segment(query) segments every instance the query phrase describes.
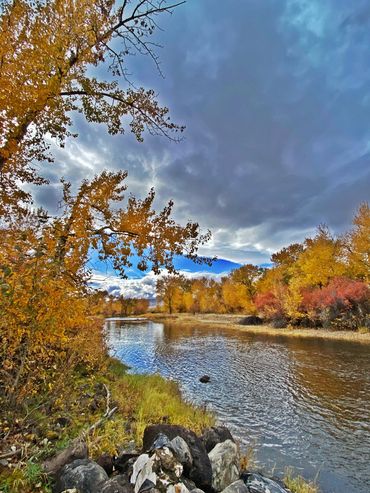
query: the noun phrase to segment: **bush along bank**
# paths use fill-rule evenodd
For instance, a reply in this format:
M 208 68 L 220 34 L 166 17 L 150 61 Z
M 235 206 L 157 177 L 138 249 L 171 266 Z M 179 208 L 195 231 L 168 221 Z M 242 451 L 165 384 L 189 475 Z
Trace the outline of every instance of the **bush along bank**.
M 44 464 L 44 469 L 53 475 L 54 481 L 53 493 L 209 493 L 288 493 L 292 491 L 281 481 L 269 478 L 259 473 L 241 469 L 241 460 L 238 447 L 228 429 L 224 427 L 212 427 L 205 430 L 201 436 L 182 426 L 162 424 L 148 426 L 144 431 L 142 451 L 131 448 L 123 449 L 118 456 L 102 455 L 95 461 L 89 459 L 86 446 L 79 444 L 65 450 Z

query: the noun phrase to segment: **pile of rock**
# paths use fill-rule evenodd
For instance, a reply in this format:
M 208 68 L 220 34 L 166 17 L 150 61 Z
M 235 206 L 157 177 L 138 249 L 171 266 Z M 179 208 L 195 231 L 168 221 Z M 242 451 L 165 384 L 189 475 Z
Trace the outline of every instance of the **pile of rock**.
M 240 460 L 238 447 L 228 429 L 223 427 L 215 427 L 208 429 L 200 438 L 193 432 L 180 426 L 162 424 L 147 427 L 144 432 L 142 453 L 127 450 L 118 457 L 102 456 L 96 463 L 86 457 L 76 459 L 72 453 L 73 460 L 54 472 L 55 478 L 54 493 L 204 493 L 290 493 L 284 484 L 276 480 L 270 479 L 259 474 L 240 470 Z

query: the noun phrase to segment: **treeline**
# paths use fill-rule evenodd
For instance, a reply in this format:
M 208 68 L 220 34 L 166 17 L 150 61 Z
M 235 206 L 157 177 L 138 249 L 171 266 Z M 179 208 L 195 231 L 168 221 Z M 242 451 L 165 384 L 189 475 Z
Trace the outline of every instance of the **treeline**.
M 370 326 L 369 308 L 370 254 L 370 209 L 368 204 L 364 202 L 359 208 L 353 220 L 352 228 L 342 236 L 334 237 L 326 226 L 318 226 L 315 237 L 306 239 L 303 243 L 291 244 L 271 256 L 272 268 L 263 268 L 250 264 L 243 265 L 218 281 L 208 277 L 190 279 L 182 275 L 161 277 L 157 283 L 157 295 L 158 303 L 162 310 L 170 313 L 179 312 L 204 313 L 241 313 L 258 315 L 278 328 L 289 324 L 316 327 L 328 327 L 344 329 L 353 329 Z
M 122 295 L 118 296 L 113 295 L 105 291 L 97 291 L 93 293 L 92 292 L 90 300 L 92 305 L 92 310 L 95 314 L 104 316 L 105 317 L 112 317 L 140 315 L 148 312 L 150 303 L 148 299 L 142 298 L 126 298 Z

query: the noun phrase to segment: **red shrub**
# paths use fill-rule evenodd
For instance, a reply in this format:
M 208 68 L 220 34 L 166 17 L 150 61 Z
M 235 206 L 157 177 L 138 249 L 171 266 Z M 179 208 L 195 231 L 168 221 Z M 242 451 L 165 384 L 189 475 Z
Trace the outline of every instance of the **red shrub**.
M 334 278 L 325 288 L 316 288 L 309 290 L 304 290 L 302 293 L 303 298 L 300 310 L 313 320 L 319 320 L 325 325 L 342 325 L 347 328 L 355 328 L 360 324 L 365 322 L 370 296 L 370 290 L 366 283 L 346 278 Z
M 270 292 L 262 293 L 257 294 L 254 300 L 254 303 L 258 312 L 265 318 L 270 320 L 276 318 L 284 318 L 283 307 L 281 301 L 274 293 Z

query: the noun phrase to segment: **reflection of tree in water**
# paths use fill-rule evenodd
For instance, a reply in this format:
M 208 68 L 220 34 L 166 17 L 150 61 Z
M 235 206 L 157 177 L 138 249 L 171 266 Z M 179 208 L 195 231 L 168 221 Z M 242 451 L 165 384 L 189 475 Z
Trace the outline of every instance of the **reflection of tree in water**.
M 292 359 L 295 365 L 296 383 L 322 402 L 334 408 L 338 408 L 345 413 L 348 406 L 348 401 L 356 401 L 365 397 L 369 399 L 370 381 L 370 354 L 366 347 L 341 341 L 322 340 L 318 341 L 295 338 L 288 341 L 286 345 L 292 354 Z

